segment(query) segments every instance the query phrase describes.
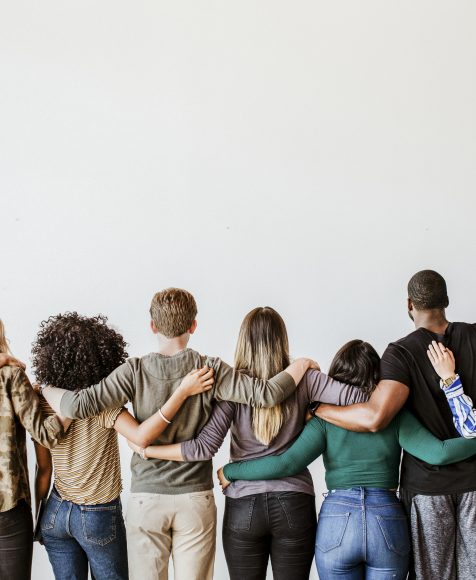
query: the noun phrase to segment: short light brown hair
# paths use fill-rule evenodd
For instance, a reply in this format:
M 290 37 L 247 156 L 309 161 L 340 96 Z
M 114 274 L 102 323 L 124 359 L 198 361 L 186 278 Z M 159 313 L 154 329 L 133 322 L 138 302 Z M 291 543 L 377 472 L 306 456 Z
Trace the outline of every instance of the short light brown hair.
M 188 331 L 192 325 L 197 315 L 197 306 L 194 297 L 188 291 L 177 288 L 169 288 L 156 293 L 153 298 L 151 303 L 150 312 L 151 318 L 158 332 L 168 338 L 173 338 L 181 335 Z

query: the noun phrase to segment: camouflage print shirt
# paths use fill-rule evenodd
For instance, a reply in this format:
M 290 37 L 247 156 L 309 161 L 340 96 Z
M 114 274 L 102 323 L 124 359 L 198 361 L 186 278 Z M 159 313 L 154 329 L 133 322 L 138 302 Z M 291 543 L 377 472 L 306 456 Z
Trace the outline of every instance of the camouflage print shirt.
M 25 429 L 29 431 L 33 438 L 46 447 L 53 447 L 64 433 L 63 428 L 56 415 L 48 417 L 41 411 L 39 398 L 32 388 L 28 378 L 22 369 L 10 366 L 0 367 L 0 512 L 5 512 L 15 507 L 19 500 L 23 499 L 31 504 L 26 449 L 26 436 Z

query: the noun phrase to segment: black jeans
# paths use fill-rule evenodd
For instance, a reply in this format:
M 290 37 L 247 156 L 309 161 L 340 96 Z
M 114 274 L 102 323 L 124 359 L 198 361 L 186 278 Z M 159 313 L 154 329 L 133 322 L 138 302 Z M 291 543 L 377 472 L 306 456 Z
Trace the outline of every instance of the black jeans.
M 33 543 L 33 530 L 31 510 L 27 503 L 22 499 L 16 507 L 6 512 L 0 512 L 0 579 L 30 580 L 31 575 L 31 570 Z
M 317 519 L 314 496 L 302 493 L 290 492 L 274 492 L 247 496 L 238 499 L 226 498 L 223 528 L 223 546 L 231 580 L 265 580 L 269 557 L 272 567 L 274 580 L 308 580 L 314 554 Z

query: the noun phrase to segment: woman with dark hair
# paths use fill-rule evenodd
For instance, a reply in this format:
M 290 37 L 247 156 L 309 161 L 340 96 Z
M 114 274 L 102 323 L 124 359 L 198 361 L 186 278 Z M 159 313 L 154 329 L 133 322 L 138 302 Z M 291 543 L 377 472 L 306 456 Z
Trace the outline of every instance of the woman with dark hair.
M 307 580 L 313 560 L 316 519 L 314 491 L 311 475 L 305 467 L 291 475 L 276 481 L 238 482 L 227 489 L 223 529 L 223 542 L 230 580 L 265 580 L 269 559 L 275 580 Z M 231 433 L 231 455 L 234 460 L 246 459 L 283 452 L 288 448 L 303 429 L 307 410 L 311 401 L 332 401 L 335 405 L 367 400 L 367 395 L 362 389 L 343 384 L 316 370 L 309 370 L 294 392 L 285 402 L 270 408 L 257 408 L 231 402 L 219 402 L 215 406 L 210 420 L 195 439 L 174 445 L 152 446 L 141 450 L 136 446 L 131 446 L 146 457 L 177 461 L 203 461 L 211 459 L 222 444 L 229 429 Z M 241 325 L 235 355 L 235 370 L 262 379 L 270 378 L 287 367 L 290 361 L 288 339 L 285 323 L 279 314 L 271 307 L 257 307 L 247 314 Z
M 38 467 L 36 485 L 37 502 L 48 494 L 53 464 L 55 477 L 53 488 L 47 502 L 41 521 L 41 535 L 57 580 L 88 579 L 88 563 L 93 576 L 98 579 L 128 579 L 128 564 L 126 538 L 120 498 L 122 488 L 117 432 L 143 446 L 154 440 L 161 434 L 189 396 L 209 390 L 213 383 L 212 372 L 206 368 L 193 371 L 183 379 L 181 384 L 163 407 L 140 425 L 125 408 L 109 409 L 94 417 L 74 420 L 63 440 L 51 452 L 36 444 Z M 74 312 L 54 316 L 43 322 L 33 347 L 33 363 L 38 382 L 71 390 L 83 389 L 100 381 L 126 360 L 127 354 L 123 337 L 107 324 L 107 318 L 100 315 L 89 319 Z M 44 399 L 42 405 L 46 413 L 54 414 Z
M 317 569 L 321 580 L 382 580 L 386 579 L 401 580 L 406 578 L 409 564 L 410 546 L 407 523 L 403 508 L 395 493 L 398 486 L 401 448 L 430 464 L 442 465 L 463 460 L 476 453 L 476 441 L 458 438 L 441 441 L 424 428 L 413 415 L 404 410 L 384 430 L 374 433 L 360 433 L 347 431 L 315 417 L 310 420 L 296 442 L 283 454 L 229 464 L 219 470 L 219 478 L 225 492 L 231 482 L 281 478 L 298 473 L 322 454 L 326 471 L 326 481 L 329 491 L 322 505 L 318 521 L 315 553 Z M 336 379 L 360 386 L 368 392 L 378 381 L 380 358 L 371 345 L 361 340 L 353 340 L 342 347 L 336 355 L 329 370 L 329 375 Z
M 44 445 L 53 446 L 64 433 L 64 430 L 71 421 L 62 419 L 56 416 L 46 417 L 41 409 L 39 398 L 33 390 L 27 376 L 24 371 L 25 366 L 11 356 L 3 322 L 0 319 L 0 500 L 0 579 L 30 580 L 33 544 L 33 530 L 30 493 L 26 446 L 26 430 L 35 439 Z

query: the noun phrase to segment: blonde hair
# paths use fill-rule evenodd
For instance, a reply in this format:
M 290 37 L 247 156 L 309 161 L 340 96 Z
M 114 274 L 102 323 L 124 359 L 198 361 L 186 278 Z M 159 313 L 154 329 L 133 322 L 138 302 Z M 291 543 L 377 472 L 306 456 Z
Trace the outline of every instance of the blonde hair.
M 8 354 L 12 354 L 11 353 L 6 336 L 5 331 L 5 327 L 3 322 L 0 318 L 0 353 Z
M 152 300 L 150 308 L 150 314 L 153 322 L 158 332 L 168 338 L 174 338 L 183 334 L 189 330 L 195 320 L 197 313 L 197 306 L 194 298 L 191 293 L 179 288 L 169 288 L 156 293 Z
M 269 379 L 285 369 L 289 364 L 289 343 L 285 323 L 279 314 L 273 309 L 269 307 L 258 307 L 248 313 L 242 323 L 239 334 L 235 355 L 235 369 L 240 370 L 247 370 L 252 376 L 262 379 Z M 285 402 L 270 408 L 253 408 L 252 423 L 253 431 L 256 439 L 265 445 L 269 445 L 279 432 L 285 420 L 287 410 Z

